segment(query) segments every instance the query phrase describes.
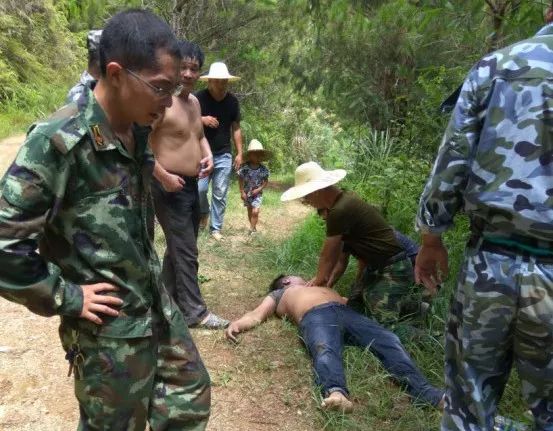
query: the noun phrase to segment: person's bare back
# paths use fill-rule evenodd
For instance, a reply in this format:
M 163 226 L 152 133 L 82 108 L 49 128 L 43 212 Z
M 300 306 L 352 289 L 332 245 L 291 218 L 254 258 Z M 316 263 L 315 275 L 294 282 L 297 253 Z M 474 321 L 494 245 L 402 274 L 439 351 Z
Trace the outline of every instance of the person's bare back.
M 166 110 L 165 114 L 155 126 L 150 137 L 151 147 L 157 161 L 166 171 L 176 174 L 193 177 L 198 175 L 202 156 L 201 140 L 204 136 L 199 102 L 193 94 L 174 97 L 172 106 Z
M 346 304 L 347 300 L 335 291 L 327 287 L 309 286 L 302 284 L 298 284 L 287 287 L 280 301 L 276 310 L 276 314 L 281 317 L 286 316 L 290 318 L 297 324 L 299 323 L 305 314 L 314 307 L 331 302 L 337 302 L 342 304 Z

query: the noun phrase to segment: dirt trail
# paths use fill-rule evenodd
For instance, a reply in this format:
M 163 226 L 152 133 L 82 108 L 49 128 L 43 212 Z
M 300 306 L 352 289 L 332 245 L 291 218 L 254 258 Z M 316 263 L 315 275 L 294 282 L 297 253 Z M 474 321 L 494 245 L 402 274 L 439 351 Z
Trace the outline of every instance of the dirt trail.
M 0 174 L 2 174 L 12 161 L 16 154 L 19 147 L 24 140 L 26 135 L 22 134 L 9 137 L 5 139 L 0 140 Z
M 270 431 L 274 430 L 309 431 L 315 429 L 315 406 L 311 396 L 311 379 L 307 359 L 300 346 L 293 330 L 276 319 L 245 335 L 237 347 L 224 340 L 222 331 L 192 330 L 193 334 L 213 381 L 212 415 L 208 431 Z M 0 298 L 0 429 L 7 431 L 61 431 L 76 429 L 78 418 L 78 407 L 73 394 L 72 378 L 67 378 L 68 367 L 57 336 L 58 318 L 44 318 L 31 313 L 23 307 Z M 241 265 L 247 257 L 289 234 L 291 230 L 307 213 L 299 204 L 277 206 L 265 211 L 260 227 L 263 232 L 255 239 L 247 238 L 243 209 L 236 204 L 229 211 L 226 218 L 226 239 L 219 244 L 203 235 L 200 239 L 200 274 L 210 280 L 201 287 L 206 301 L 213 310 L 228 318 L 235 318 L 258 303 L 271 274 L 263 274 L 260 270 Z M 0 173 L 4 171 L 12 160 L 24 136 L 17 136 L 0 142 Z M 157 241 L 161 248 L 162 238 Z

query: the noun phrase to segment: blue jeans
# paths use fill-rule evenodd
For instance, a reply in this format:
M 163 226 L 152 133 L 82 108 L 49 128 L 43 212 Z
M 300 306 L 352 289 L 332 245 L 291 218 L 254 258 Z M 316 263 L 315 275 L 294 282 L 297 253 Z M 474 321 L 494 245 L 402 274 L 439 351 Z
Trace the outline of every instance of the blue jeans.
M 339 391 L 348 396 L 342 359 L 343 345 L 359 346 L 367 349 L 379 359 L 386 370 L 401 384 L 405 386 L 409 394 L 420 401 L 426 402 L 435 406 L 440 402 L 444 392 L 434 387 L 425 379 L 401 344 L 397 336 L 374 321 L 346 306 L 338 303 L 333 302 L 314 307 L 305 314 L 299 325 L 303 340 L 309 351 L 313 361 L 316 382 L 321 388 L 324 397 L 332 392 Z
M 210 213 L 210 232 L 219 231 L 222 229 L 224 215 L 226 206 L 227 194 L 230 182 L 230 176 L 232 169 L 232 155 L 229 153 L 226 153 L 213 156 L 214 169 L 208 177 L 203 178 L 198 181 L 198 188 L 200 200 L 200 214 L 204 216 Z M 212 190 L 211 213 L 207 195 L 210 180 L 212 180 Z

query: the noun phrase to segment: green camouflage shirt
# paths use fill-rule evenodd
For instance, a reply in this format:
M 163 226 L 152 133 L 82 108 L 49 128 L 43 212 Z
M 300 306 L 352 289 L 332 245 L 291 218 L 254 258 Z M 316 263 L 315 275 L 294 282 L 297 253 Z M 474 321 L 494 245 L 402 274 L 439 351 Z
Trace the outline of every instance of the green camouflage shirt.
M 24 305 L 33 312 L 46 316 L 57 314 L 73 321 L 78 327 L 103 336 L 128 338 L 151 335 L 152 307 L 159 299 L 159 262 L 153 247 L 153 210 L 150 187 L 154 158 L 147 144 L 149 128 L 134 127 L 135 153 L 132 157 L 111 130 L 104 112 L 89 89 L 87 95 L 79 100 L 79 105 L 72 103 L 64 107 L 47 120 L 32 126 L 22 147 L 3 179 L 0 200 L 0 296 Z M 117 318 L 101 315 L 104 324 L 100 326 L 78 317 L 82 308 L 82 291 L 79 285 L 106 282 L 119 286 L 118 296 L 124 301 Z
M 473 67 L 465 82 L 440 148 L 432 173 L 421 198 L 416 225 L 424 232 L 441 233 L 452 225 L 455 212 L 462 211 L 467 212 L 485 235 L 509 238 L 521 237 L 538 243 L 542 240 L 553 241 L 553 25 L 548 25 L 532 38 L 519 42 L 486 56 Z

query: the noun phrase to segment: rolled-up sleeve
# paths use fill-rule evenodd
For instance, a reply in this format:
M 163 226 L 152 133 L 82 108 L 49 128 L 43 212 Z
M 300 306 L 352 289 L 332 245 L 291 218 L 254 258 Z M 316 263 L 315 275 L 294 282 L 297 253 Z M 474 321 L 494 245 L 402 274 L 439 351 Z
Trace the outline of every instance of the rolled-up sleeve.
M 81 287 L 64 279 L 60 268 L 52 262 L 48 262 L 37 252 L 38 242 L 50 220 L 55 217 L 63 197 L 69 174 L 69 167 L 65 156 L 57 151 L 48 138 L 40 133 L 33 132 L 28 137 L 15 160 L 6 173 L 1 183 L 0 208 L 0 296 L 25 306 L 34 313 L 45 316 L 58 314 L 78 316 L 81 312 L 83 299 Z

